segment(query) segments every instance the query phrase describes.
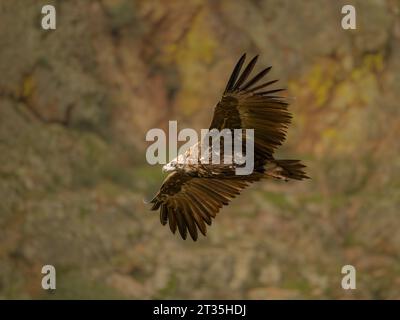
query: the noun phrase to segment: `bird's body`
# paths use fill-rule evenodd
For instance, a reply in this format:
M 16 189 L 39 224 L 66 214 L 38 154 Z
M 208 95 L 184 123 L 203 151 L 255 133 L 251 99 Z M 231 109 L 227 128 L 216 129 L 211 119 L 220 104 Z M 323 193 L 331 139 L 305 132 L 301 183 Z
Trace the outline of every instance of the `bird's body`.
M 224 92 L 221 101 L 216 106 L 210 129 L 224 130 L 230 132 L 239 129 L 254 129 L 254 135 L 252 139 L 254 152 L 253 169 L 248 175 L 238 175 L 236 169 L 244 164 L 236 162 L 235 152 L 227 152 L 222 143 L 217 151 L 203 139 L 163 167 L 164 171 L 171 172 L 164 181 L 159 191 L 151 201 L 153 210 L 160 210 L 160 220 L 163 225 L 168 223 L 173 234 L 178 229 L 183 239 L 186 239 L 188 231 L 194 241 L 198 238 L 198 229 L 202 234 L 206 235 L 206 224 L 211 225 L 212 220 L 223 205 L 228 205 L 230 200 L 236 196 L 251 183 L 264 178 L 273 178 L 286 180 L 293 179 L 301 180 L 307 177 L 299 160 L 276 160 L 273 156 L 274 150 L 284 142 L 286 131 L 291 119 L 291 115 L 287 109 L 288 104 L 282 98 L 272 95 L 282 89 L 262 91 L 262 89 L 272 85 L 276 80 L 256 85 L 269 71 L 271 67 L 265 69 L 249 80 L 247 79 L 255 65 L 257 57 L 252 59 L 242 73 L 240 72 L 245 59 L 244 54 L 235 67 Z M 213 163 L 212 158 L 214 154 L 221 159 L 220 163 Z M 243 141 L 243 149 L 248 146 Z M 202 154 L 202 150 L 209 151 Z
M 220 148 L 218 150 L 211 145 L 207 144 L 203 139 L 192 146 L 183 153 L 178 156 L 163 167 L 163 172 L 168 172 L 179 171 L 186 174 L 197 177 L 208 177 L 225 176 L 231 174 L 235 175 L 235 168 L 239 165 L 235 162 L 235 158 L 233 150 L 229 155 L 224 153 L 224 147 L 222 143 Z M 213 162 L 213 159 L 219 159 L 219 164 Z

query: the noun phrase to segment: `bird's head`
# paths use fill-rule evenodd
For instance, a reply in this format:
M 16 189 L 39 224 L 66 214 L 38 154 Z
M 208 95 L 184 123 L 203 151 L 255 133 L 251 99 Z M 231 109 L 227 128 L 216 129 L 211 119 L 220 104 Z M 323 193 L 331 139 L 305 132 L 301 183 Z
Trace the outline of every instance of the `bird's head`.
M 172 161 L 166 164 L 162 167 L 162 171 L 165 172 L 170 172 L 178 170 L 177 160 L 176 162 L 176 160 L 172 160 Z
M 179 155 L 179 156 L 175 158 L 171 161 L 163 166 L 162 171 L 165 172 L 170 172 L 174 171 L 185 170 L 185 165 L 187 164 L 185 158 L 186 157 L 182 154 Z

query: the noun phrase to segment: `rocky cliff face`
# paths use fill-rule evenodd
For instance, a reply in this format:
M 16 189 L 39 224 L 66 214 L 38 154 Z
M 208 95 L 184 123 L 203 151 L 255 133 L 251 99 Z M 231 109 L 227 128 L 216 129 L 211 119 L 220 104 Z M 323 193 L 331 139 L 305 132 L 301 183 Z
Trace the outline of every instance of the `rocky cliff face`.
M 357 12 L 357 30 L 344 30 L 340 27 L 342 1 L 130 1 L 126 0 L 52 1 L 57 10 L 57 30 L 47 31 L 40 29 L 41 7 L 50 1 L 18 1 L 0 3 L 0 294 L 0 298 L 252 298 L 400 298 L 399 248 L 400 166 L 399 120 L 400 64 L 400 5 L 398 1 L 355 1 Z M 285 146 L 279 151 L 279 156 L 305 159 L 312 180 L 304 183 L 281 183 L 266 181 L 252 187 L 219 214 L 207 237 L 196 243 L 182 241 L 160 225 L 159 218 L 141 202 L 157 189 L 163 178 L 158 166 L 152 167 L 145 163 L 145 133 L 152 127 L 168 128 L 168 120 L 179 120 L 179 127 L 206 128 L 234 63 L 243 52 L 260 55 L 260 66 L 273 65 L 272 77 L 281 79 L 281 85 L 286 86 L 294 117 Z M 350 292 L 341 289 L 341 267 L 346 264 L 354 264 L 358 273 L 357 290 Z M 41 288 L 41 266 L 51 264 L 57 268 L 57 290 L 49 294 Z

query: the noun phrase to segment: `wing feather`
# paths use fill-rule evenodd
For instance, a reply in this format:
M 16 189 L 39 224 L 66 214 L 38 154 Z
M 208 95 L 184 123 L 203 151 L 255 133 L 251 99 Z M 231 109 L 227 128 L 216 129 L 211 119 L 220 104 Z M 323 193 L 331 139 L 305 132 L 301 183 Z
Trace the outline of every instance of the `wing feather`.
M 180 203 L 181 207 L 181 211 L 184 217 L 187 228 L 191 237 L 194 241 L 196 241 L 198 236 L 194 217 L 195 213 L 190 209 L 189 203 L 185 197 L 183 197 L 181 202 Z
M 172 208 L 168 208 L 168 216 L 169 226 L 172 233 L 175 234 L 177 227 L 177 222 L 176 217 L 174 213 Z
M 243 54 L 237 63 L 229 79 L 226 87 L 224 91 L 224 93 L 232 91 L 234 85 L 238 76 L 239 76 L 241 68 L 245 60 L 246 56 L 246 54 Z
M 230 201 L 252 182 L 256 180 L 248 175 L 244 178 L 240 176 L 228 179 L 192 177 L 180 172 L 172 172 L 165 180 L 156 196 L 151 200 L 154 210 L 160 209 L 160 218 L 161 224 L 166 225 L 169 221 L 169 227 L 174 234 L 178 230 L 183 240 L 187 238 L 188 233 L 195 242 L 198 237 L 198 229 L 202 235 L 206 235 L 206 224 L 211 226 L 212 220 L 224 205 L 228 205 Z M 249 179 L 244 182 L 243 179 Z
M 227 85 L 221 100 L 216 106 L 211 124 L 209 129 L 254 129 L 255 137 L 255 160 L 264 159 L 264 160 L 273 159 L 273 154 L 276 148 L 281 145 L 284 140 L 288 125 L 292 116 L 288 110 L 288 105 L 283 97 L 272 96 L 273 94 L 285 90 L 280 88 L 259 91 L 269 87 L 279 80 L 273 80 L 257 85 L 271 69 L 271 67 L 266 68 L 249 80 L 245 82 L 254 68 L 257 60 L 257 56 L 253 58 L 241 74 L 239 73 L 244 62 L 245 55 L 243 55 L 236 65 Z
M 178 229 L 181 236 L 184 240 L 187 238 L 187 227 L 185 221 L 184 215 L 182 214 L 182 210 L 181 208 L 177 208 L 177 210 L 175 210 L 175 214 L 177 222 Z
M 251 86 L 252 86 L 264 77 L 272 68 L 271 66 L 266 68 L 260 72 L 245 84 L 241 89 L 244 90 L 249 91 L 253 91 L 258 90 L 258 89 L 269 85 L 274 83 L 278 81 L 279 80 L 276 80 L 270 81 L 259 86 L 255 88 L 251 88 Z
M 234 85 L 232 90 L 234 91 L 239 89 L 242 84 L 248 77 L 252 71 L 253 70 L 258 58 L 258 56 L 255 56 L 249 63 L 246 67 L 245 69 L 242 73 L 240 77 Z
M 201 203 L 190 193 L 187 194 L 187 195 L 190 200 L 191 200 L 193 205 L 198 209 L 197 212 L 203 221 L 205 221 L 206 224 L 211 225 L 212 223 L 211 215 L 208 210 L 210 210 L 204 207 L 202 203 Z
M 160 221 L 162 225 L 165 225 L 168 221 L 168 210 L 165 204 L 163 204 L 161 205 L 160 214 Z
M 191 201 L 192 200 L 188 197 L 187 196 L 186 201 L 187 205 L 189 206 L 189 210 L 191 210 L 193 218 L 197 226 L 201 233 L 205 236 L 206 234 L 206 227 L 205 222 L 202 217 L 201 213 L 195 202 Z

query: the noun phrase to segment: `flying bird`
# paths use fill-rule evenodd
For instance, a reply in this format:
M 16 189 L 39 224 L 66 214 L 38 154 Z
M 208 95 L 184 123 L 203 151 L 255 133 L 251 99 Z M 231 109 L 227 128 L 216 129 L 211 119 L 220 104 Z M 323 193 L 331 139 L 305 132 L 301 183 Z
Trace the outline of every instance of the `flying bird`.
M 275 94 L 286 89 L 271 89 L 271 86 L 279 80 L 261 81 L 272 68 L 268 66 L 254 76 L 250 77 L 256 63 L 258 56 L 254 57 L 241 72 L 246 57 L 245 53 L 236 64 L 226 86 L 221 99 L 216 105 L 210 128 L 219 130 L 228 129 L 233 132 L 234 129 L 254 129 L 254 168 L 251 174 L 245 175 L 239 175 L 235 174 L 236 163 L 224 164 L 205 164 L 198 160 L 199 149 L 203 147 L 204 141 L 200 141 L 163 167 L 163 171 L 170 172 L 157 193 L 151 201 L 151 210 L 159 210 L 161 225 L 169 224 L 170 230 L 175 234 L 177 229 L 182 238 L 186 240 L 188 233 L 195 242 L 199 233 L 206 235 L 206 225 L 210 226 L 220 209 L 238 195 L 244 189 L 252 183 L 265 178 L 272 178 L 286 180 L 294 179 L 299 180 L 308 178 L 304 171 L 305 166 L 298 160 L 276 160 L 273 155 L 275 150 L 284 142 L 287 129 L 292 117 L 288 109 L 288 102 L 282 97 Z

